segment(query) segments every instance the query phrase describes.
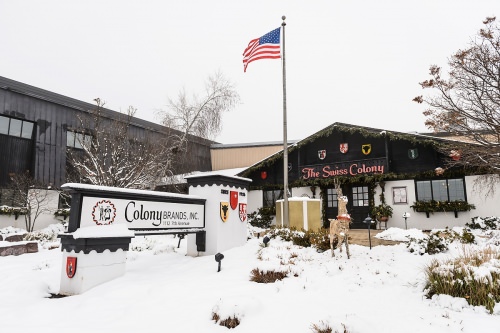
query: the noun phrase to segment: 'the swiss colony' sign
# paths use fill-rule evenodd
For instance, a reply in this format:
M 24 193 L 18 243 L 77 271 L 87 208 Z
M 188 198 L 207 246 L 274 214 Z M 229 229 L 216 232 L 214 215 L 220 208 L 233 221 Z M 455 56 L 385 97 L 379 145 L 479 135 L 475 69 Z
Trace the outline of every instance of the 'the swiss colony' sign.
M 98 197 L 83 196 L 82 201 L 80 227 L 126 223 L 129 230 L 140 229 L 173 229 L 204 228 L 204 205 L 202 204 L 147 201 Z

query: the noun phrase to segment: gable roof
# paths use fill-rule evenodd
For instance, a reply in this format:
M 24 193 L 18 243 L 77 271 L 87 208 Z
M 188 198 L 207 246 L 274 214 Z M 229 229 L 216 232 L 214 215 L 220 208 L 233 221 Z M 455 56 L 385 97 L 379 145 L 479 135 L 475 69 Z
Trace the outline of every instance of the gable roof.
M 311 135 L 288 146 L 288 154 L 320 138 L 329 136 L 334 130 L 338 130 L 351 133 L 360 133 L 368 137 L 376 137 L 384 135 L 390 139 L 388 140 L 402 140 L 402 139 L 421 144 L 435 146 L 440 143 L 450 142 L 458 142 L 465 143 L 464 141 L 447 139 L 427 134 L 411 133 L 400 132 L 374 128 L 350 124 L 338 122 L 336 122 Z M 255 163 L 237 174 L 239 176 L 245 177 L 251 172 L 256 169 L 273 163 L 276 160 L 283 157 L 283 149 L 274 154 Z

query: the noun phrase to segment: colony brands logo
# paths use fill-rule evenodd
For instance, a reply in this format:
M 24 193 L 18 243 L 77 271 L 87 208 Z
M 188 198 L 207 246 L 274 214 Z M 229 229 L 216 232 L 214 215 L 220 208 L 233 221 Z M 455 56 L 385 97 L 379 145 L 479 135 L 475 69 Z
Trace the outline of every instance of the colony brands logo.
M 109 200 L 99 200 L 93 207 L 92 214 L 92 218 L 94 222 L 98 225 L 108 225 L 113 223 L 116 217 L 116 208 L 114 204 Z
M 315 166 L 306 166 L 302 168 L 302 178 L 305 179 L 326 178 L 338 176 L 353 176 L 367 174 L 383 174 L 385 169 L 385 159 L 380 159 L 378 160 L 374 160 L 362 162 L 342 163 L 329 165 Z
M 157 227 L 161 225 L 166 226 L 189 226 L 191 220 L 200 220 L 197 212 L 178 211 L 146 209 L 143 204 L 137 205 L 135 201 L 131 201 L 126 205 L 125 212 L 125 220 L 130 223 L 137 221 L 142 222 L 150 222 L 153 226 Z

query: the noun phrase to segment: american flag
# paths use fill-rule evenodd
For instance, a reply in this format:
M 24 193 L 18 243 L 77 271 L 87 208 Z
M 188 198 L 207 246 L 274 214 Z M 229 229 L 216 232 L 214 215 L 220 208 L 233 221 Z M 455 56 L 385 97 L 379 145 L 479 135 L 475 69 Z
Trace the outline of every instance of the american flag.
M 249 63 L 256 60 L 265 59 L 280 59 L 280 31 L 281 27 L 274 30 L 262 36 L 262 37 L 251 40 L 248 45 L 243 54 L 244 73 L 245 72 Z

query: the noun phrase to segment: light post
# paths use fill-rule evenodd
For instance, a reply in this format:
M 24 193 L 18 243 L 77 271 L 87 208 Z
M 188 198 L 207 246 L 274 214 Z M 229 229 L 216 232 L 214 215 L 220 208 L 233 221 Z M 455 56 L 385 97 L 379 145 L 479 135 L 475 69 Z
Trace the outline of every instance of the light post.
M 368 215 L 364 220 L 363 222 L 367 224 L 368 226 L 368 234 L 370 250 L 371 250 L 372 246 L 371 245 L 371 236 L 370 231 L 372 222 L 373 222 L 372 218 Z
M 404 218 L 405 222 L 405 229 L 407 229 L 407 218 L 410 218 L 410 213 L 406 212 L 405 212 L 402 217 Z

